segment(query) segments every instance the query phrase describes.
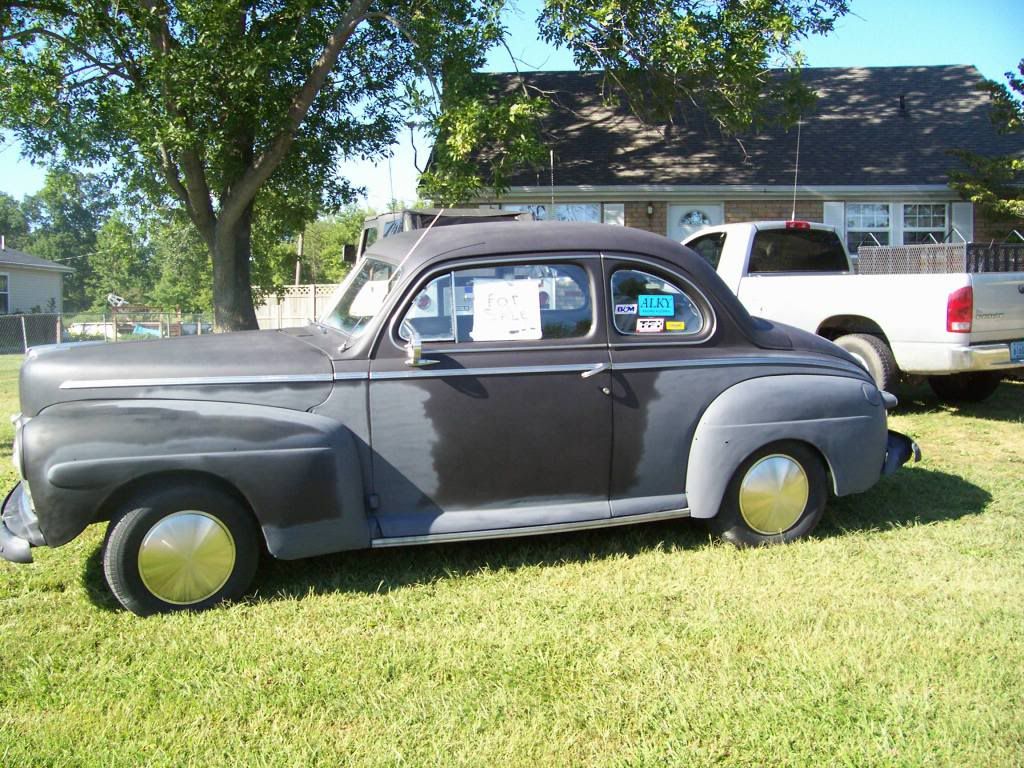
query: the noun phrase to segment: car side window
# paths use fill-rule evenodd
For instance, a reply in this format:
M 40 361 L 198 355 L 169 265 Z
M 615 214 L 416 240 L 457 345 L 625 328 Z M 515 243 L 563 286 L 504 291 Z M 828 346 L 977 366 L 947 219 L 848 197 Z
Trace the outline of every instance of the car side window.
M 713 268 L 717 270 L 725 243 L 726 237 L 726 233 L 722 232 L 717 232 L 701 236 L 686 245 L 695 251 Z
M 588 336 L 593 326 L 592 300 L 586 269 L 574 264 L 536 263 L 516 265 L 496 265 L 448 272 L 431 280 L 413 300 L 402 321 L 408 320 L 419 333 L 423 341 L 454 341 L 458 343 L 568 339 Z M 400 337 L 408 338 L 400 326 Z
M 619 269 L 611 275 L 614 326 L 620 333 L 629 335 L 638 334 L 664 336 L 690 336 L 698 334 L 704 329 L 706 321 L 697 304 L 683 289 L 671 282 L 645 272 L 633 269 Z

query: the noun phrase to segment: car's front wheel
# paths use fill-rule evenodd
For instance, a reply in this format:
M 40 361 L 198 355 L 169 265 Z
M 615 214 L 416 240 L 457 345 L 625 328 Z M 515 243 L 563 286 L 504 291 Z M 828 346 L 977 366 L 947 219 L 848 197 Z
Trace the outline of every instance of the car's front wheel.
M 717 516 L 709 520 L 710 527 L 722 538 L 738 546 L 755 546 L 792 541 L 808 534 L 816 527 L 823 513 L 828 494 L 827 475 L 823 462 L 815 451 L 805 444 L 793 441 L 781 441 L 764 446 L 745 460 L 735 472 L 727 488 Z
M 217 489 L 197 487 L 174 487 L 142 493 L 111 519 L 103 554 L 104 573 L 111 592 L 125 608 L 141 616 L 180 610 L 202 610 L 223 601 L 240 597 L 250 585 L 257 568 L 260 550 L 257 526 L 249 510 L 231 496 Z

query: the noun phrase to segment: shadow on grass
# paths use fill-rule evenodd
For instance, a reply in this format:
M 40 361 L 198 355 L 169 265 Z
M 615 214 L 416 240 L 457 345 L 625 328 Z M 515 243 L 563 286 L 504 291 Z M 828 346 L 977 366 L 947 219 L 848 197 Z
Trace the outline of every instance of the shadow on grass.
M 1024 382 L 1015 380 L 1004 380 L 993 395 L 982 403 L 944 403 L 934 393 L 927 384 L 900 384 L 894 391 L 900 402 L 896 410 L 891 412 L 895 415 L 914 415 L 947 413 L 985 420 L 1001 421 L 1019 423 L 1024 417 Z
M 699 521 L 681 520 L 598 530 L 501 540 L 349 552 L 298 561 L 278 561 L 265 557 L 255 582 L 256 599 L 300 599 L 308 595 L 342 592 L 371 593 L 384 592 L 487 572 L 504 571 L 633 556 L 654 550 L 671 551 L 697 550 L 708 545 L 711 536 Z M 865 494 L 831 500 L 815 538 L 834 538 L 858 531 L 886 530 L 914 524 L 931 524 L 981 513 L 992 497 L 985 491 L 955 475 L 915 467 L 886 478 Z M 106 610 L 119 609 L 104 584 L 100 547 L 87 559 L 82 582 L 95 605 Z

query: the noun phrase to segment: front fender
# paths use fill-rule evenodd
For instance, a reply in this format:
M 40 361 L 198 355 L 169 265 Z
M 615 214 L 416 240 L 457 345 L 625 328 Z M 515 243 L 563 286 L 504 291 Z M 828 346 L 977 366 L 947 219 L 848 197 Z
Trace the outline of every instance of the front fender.
M 114 400 L 65 403 L 48 408 L 26 425 L 23 436 L 26 466 L 41 530 L 47 544 L 56 547 L 74 538 L 89 524 L 110 514 L 110 504 L 125 487 L 170 473 L 201 474 L 225 482 L 245 498 L 261 526 L 270 552 L 277 557 L 293 558 L 368 546 L 369 540 L 357 446 L 353 434 L 336 420 L 304 412 L 257 405 L 202 401 Z
M 740 464 L 755 451 L 767 444 L 780 440 L 797 440 L 811 445 L 822 455 L 832 475 L 834 492 L 838 495 L 862 492 L 877 483 L 885 459 L 887 440 L 886 413 L 880 393 L 874 386 L 856 378 L 822 375 L 782 375 L 751 379 L 738 383 L 718 396 L 705 411 L 697 427 L 688 463 L 686 494 L 692 518 L 710 518 L 717 514 L 728 483 Z

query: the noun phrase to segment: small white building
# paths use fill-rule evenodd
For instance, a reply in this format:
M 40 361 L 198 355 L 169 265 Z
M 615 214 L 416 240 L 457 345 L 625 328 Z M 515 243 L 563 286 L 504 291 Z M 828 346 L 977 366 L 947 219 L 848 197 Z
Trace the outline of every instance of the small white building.
M 73 269 L 8 247 L 0 240 L 0 314 L 18 314 L 38 312 L 49 313 L 63 313 L 63 280 L 65 274 L 74 273 Z

